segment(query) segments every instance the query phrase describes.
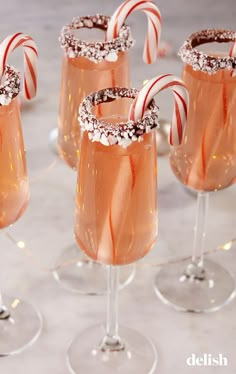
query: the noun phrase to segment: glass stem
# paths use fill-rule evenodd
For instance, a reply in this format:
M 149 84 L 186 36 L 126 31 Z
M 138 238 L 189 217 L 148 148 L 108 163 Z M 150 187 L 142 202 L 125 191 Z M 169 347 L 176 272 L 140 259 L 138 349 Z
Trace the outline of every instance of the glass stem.
M 4 304 L 3 301 L 2 293 L 0 291 L 0 320 L 8 319 L 10 317 L 10 313 Z
M 193 247 L 192 258 L 192 263 L 202 268 L 203 266 L 203 257 L 205 246 L 206 231 L 207 215 L 209 200 L 209 193 L 207 192 L 198 192 L 197 205 L 196 222 L 195 220 L 194 235 Z
M 118 303 L 119 281 L 119 268 L 114 266 L 109 266 L 108 269 L 108 285 L 107 306 L 107 315 L 106 332 L 108 337 L 112 339 L 118 337 Z
M 124 345 L 121 342 L 118 331 L 118 307 L 119 285 L 119 267 L 110 265 L 108 268 L 108 280 L 107 303 L 107 315 L 106 330 L 106 334 L 99 348 L 103 351 L 119 351 L 124 349 Z

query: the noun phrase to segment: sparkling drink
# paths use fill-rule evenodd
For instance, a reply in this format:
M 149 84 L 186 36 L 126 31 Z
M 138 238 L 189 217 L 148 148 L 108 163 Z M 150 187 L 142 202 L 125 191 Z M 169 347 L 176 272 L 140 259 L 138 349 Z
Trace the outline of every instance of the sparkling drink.
M 200 71 L 194 71 L 191 65 L 185 65 L 183 73 L 183 78 L 189 91 L 192 103 L 190 107 L 187 126 L 183 143 L 179 146 L 174 148 L 171 154 L 171 165 L 175 174 L 180 181 L 190 187 L 197 190 L 209 191 L 222 189 L 227 187 L 236 182 L 236 129 L 235 125 L 236 119 L 236 78 L 231 78 L 229 70 L 221 70 L 212 75 L 206 74 Z
M 156 194 L 157 182 L 155 133 L 146 134 L 142 142 L 133 144 L 126 149 L 116 145 L 108 147 L 98 143 L 90 141 L 86 132 L 81 142 L 81 155 L 78 170 L 78 178 L 76 204 L 76 216 L 75 235 L 79 246 L 88 256 L 97 261 L 108 264 L 118 265 L 132 263 L 145 256 L 155 242 L 157 235 L 157 205 Z
M 156 277 L 155 288 L 157 294 L 166 303 L 181 311 L 202 312 L 212 312 L 221 308 L 233 299 L 236 295 L 234 277 L 221 265 L 204 257 L 205 251 L 207 219 L 210 192 L 226 188 L 236 182 L 236 147 L 235 142 L 236 130 L 235 126 L 236 114 L 235 102 L 236 96 L 236 79 L 233 75 L 236 67 L 236 58 L 231 55 L 229 43 L 235 43 L 235 31 L 210 28 L 198 31 L 189 36 L 180 49 L 179 53 L 184 63 L 183 79 L 189 92 L 189 106 L 188 119 L 183 138 L 182 144 L 172 148 L 170 160 L 173 171 L 177 178 L 185 185 L 197 191 L 197 207 L 191 260 L 187 259 L 179 263 L 174 263 L 160 271 Z M 217 43 L 217 49 L 227 48 L 228 53 L 206 53 L 203 46 L 208 47 L 207 43 Z
M 91 141 L 86 130 L 82 136 L 80 148 L 80 156 L 78 166 L 78 177 L 76 197 L 76 207 L 75 236 L 79 246 L 88 256 L 97 261 L 107 264 L 118 265 L 131 263 L 145 256 L 155 242 L 157 235 L 157 188 L 156 135 L 154 131 L 144 134 L 142 142 L 134 141 L 126 148 L 116 144 L 108 146 L 96 141 Z M 121 118 L 117 116 L 109 118 L 98 118 L 106 124 L 112 123 L 118 126 Z M 123 113 L 125 112 L 121 106 Z
M 202 51 L 202 44 L 215 42 L 218 50 L 220 44 L 229 51 L 228 43 L 235 40 L 235 33 L 229 30 L 222 30 L 208 29 L 192 34 L 189 38 L 183 45 L 180 50 L 180 55 L 185 63 L 183 73 L 183 79 L 188 89 L 190 97 L 190 105 L 188 117 L 188 121 L 182 144 L 178 147 L 172 149 L 170 160 L 172 168 L 175 174 L 180 181 L 191 188 L 200 191 L 210 191 L 219 190 L 227 187 L 236 182 L 236 147 L 235 143 L 236 131 L 235 125 L 236 117 L 236 108 L 234 104 L 236 99 L 236 77 L 232 77 L 232 72 L 235 66 L 235 57 L 233 57 L 227 52 L 219 52 L 207 53 Z
M 129 48 L 133 46 L 133 41 L 129 27 L 123 25 L 119 31 L 118 36 L 109 41 L 105 35 L 110 18 L 99 14 L 92 16 L 85 16 L 74 18 L 71 23 L 63 27 L 60 38 L 60 43 L 64 53 L 62 67 L 60 98 L 58 120 L 58 150 L 61 157 L 65 163 L 73 169 L 76 169 L 79 154 L 80 134 L 80 128 L 78 119 L 79 111 L 79 107 L 83 99 L 90 93 L 106 87 L 117 85 L 117 86 L 124 85 L 129 87 Z M 84 294 L 100 294 L 104 292 L 107 284 L 106 275 L 106 269 L 91 262 L 88 263 L 87 257 L 82 253 L 77 252 L 77 246 L 65 250 L 58 260 L 58 264 L 64 263 L 66 257 L 71 265 L 67 268 L 58 266 L 58 271 L 54 273 L 55 277 L 68 288 Z M 133 274 L 133 268 L 127 267 L 121 273 L 121 284 L 127 284 L 132 278 Z M 94 111 L 100 115 L 106 116 L 112 113 L 104 105 L 99 105 Z M 79 269 L 77 264 L 74 260 L 75 255 L 76 256 L 82 265 Z M 111 109 L 115 110 L 116 104 L 115 102 Z M 92 274 L 91 278 L 88 273 Z
M 72 168 L 76 168 L 80 135 L 80 130 L 78 122 L 78 108 L 83 99 L 90 93 L 106 87 L 123 86 L 129 87 L 130 82 L 129 65 L 129 54 L 128 49 L 132 44 L 132 40 L 129 39 L 129 30 L 124 36 L 117 38 L 118 44 L 101 41 L 104 40 L 108 17 L 100 16 L 94 17 L 80 17 L 76 23 L 75 21 L 62 31 L 63 36 L 61 41 L 62 45 L 65 49 L 65 53 L 63 57 L 58 122 L 58 146 L 59 152 L 63 160 Z M 73 38 L 79 46 L 71 45 L 71 31 L 75 32 L 75 30 L 80 32 L 85 31 L 88 26 L 87 33 L 89 37 L 92 32 L 101 37 L 100 41 L 86 42 L 79 39 Z M 84 53 L 80 52 L 84 47 Z M 98 40 L 97 35 L 94 40 Z M 108 115 L 108 113 L 103 113 L 103 115 Z M 96 51 L 96 45 L 99 50 Z M 66 39 L 67 34 L 70 36 Z
M 37 87 L 37 47 L 31 36 L 18 32 L 6 37 L 0 44 L 0 174 L 0 228 L 4 228 L 10 225 L 20 218 L 24 212 L 28 204 L 29 196 L 29 186 L 27 174 L 24 146 L 21 125 L 18 96 L 20 91 L 20 75 L 18 71 L 7 63 L 8 57 L 15 49 L 21 46 L 24 51 L 24 69 L 23 90 L 24 95 L 27 99 L 31 99 L 36 95 Z M 18 354 L 36 341 L 42 329 L 42 321 L 41 314 L 29 303 L 22 300 L 17 296 L 13 297 L 0 294 L 0 322 L 1 326 L 0 353 L 1 356 L 6 356 Z
M 28 204 L 29 196 L 29 186 L 27 174 L 24 145 L 22 134 L 18 99 L 16 96 L 8 105 L 0 106 L 0 168 L 1 172 L 0 185 L 0 228 L 7 227 L 21 217 Z

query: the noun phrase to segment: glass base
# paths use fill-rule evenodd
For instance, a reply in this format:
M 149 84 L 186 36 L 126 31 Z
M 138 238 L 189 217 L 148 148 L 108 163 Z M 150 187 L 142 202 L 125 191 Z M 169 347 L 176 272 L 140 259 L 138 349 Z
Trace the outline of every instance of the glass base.
M 58 259 L 55 268 L 56 269 L 53 273 L 54 277 L 60 284 L 64 288 L 69 291 L 81 294 L 90 295 L 99 295 L 107 293 L 107 269 L 106 265 L 102 265 L 91 260 L 80 251 L 76 245 L 73 245 L 65 250 Z M 135 264 L 122 266 L 120 268 L 120 289 L 122 289 L 132 281 L 135 275 Z
M 58 148 L 57 144 L 58 138 L 58 128 L 56 127 L 54 128 L 50 131 L 48 141 L 49 143 L 49 147 L 52 152 L 58 156 L 59 155 L 58 152 Z
M 189 260 L 169 265 L 160 270 L 155 279 L 154 289 L 159 298 L 165 303 L 180 311 L 197 312 L 212 312 L 220 309 L 235 297 L 235 281 L 232 275 L 220 265 L 209 260 L 204 260 L 204 269 L 189 263 Z
M 6 356 L 20 353 L 22 351 L 30 346 L 36 341 L 40 334 L 42 329 L 42 318 L 40 313 L 31 305 L 26 302 L 16 298 L 3 295 L 3 302 L 6 309 L 0 313 L 0 356 Z
M 100 349 L 100 345 L 105 335 L 105 329 L 103 325 L 98 325 L 85 330 L 75 338 L 69 348 L 67 356 L 67 362 L 71 373 L 96 373 L 109 374 L 113 373 L 132 374 L 142 373 L 149 374 L 154 374 L 157 364 L 157 352 L 155 347 L 151 341 L 134 330 L 124 327 L 120 327 L 119 332 L 125 348 L 117 351 Z

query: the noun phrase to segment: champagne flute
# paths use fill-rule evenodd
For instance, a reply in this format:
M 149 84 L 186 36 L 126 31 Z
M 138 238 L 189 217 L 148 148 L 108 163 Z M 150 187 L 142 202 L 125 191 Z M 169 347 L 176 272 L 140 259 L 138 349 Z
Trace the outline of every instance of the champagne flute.
M 19 75 L 11 65 L 5 65 L 2 82 L 0 89 L 0 167 L 1 171 L 0 186 L 0 205 L 1 209 L 0 228 L 2 229 L 12 224 L 22 216 L 28 204 L 29 198 L 29 184 L 27 172 L 24 147 L 21 124 L 18 98 L 20 83 Z M 20 352 L 37 340 L 42 328 L 42 318 L 39 312 L 30 304 L 17 297 L 12 297 L 0 294 L 0 355 L 3 356 L 11 355 Z
M 157 113 L 158 109 L 152 101 L 149 107 L 149 111 L 140 122 L 127 122 L 128 107 L 138 92 L 133 89 L 112 88 L 99 91 L 89 95 L 83 102 L 80 113 L 81 117 L 80 125 L 86 127 L 81 137 L 80 154 L 78 165 L 78 179 L 76 193 L 76 206 L 75 235 L 78 246 L 93 260 L 106 265 L 108 269 L 107 318 L 106 326 L 100 325 L 89 328 L 77 336 L 70 346 L 67 357 L 70 370 L 74 373 L 84 372 L 88 373 L 97 371 L 102 373 L 121 372 L 130 374 L 139 372 L 154 373 L 157 361 L 156 351 L 151 341 L 137 332 L 127 327 L 118 327 L 118 298 L 119 270 L 120 266 L 135 262 L 149 252 L 156 240 L 157 234 L 157 166 L 156 131 L 150 131 L 150 127 L 157 127 Z M 105 106 L 110 112 L 114 107 L 114 100 L 117 104 L 116 111 L 105 117 L 93 114 L 96 107 L 103 112 Z M 141 132 L 144 140 L 136 141 Z
M 236 98 L 236 78 L 232 76 L 232 69 L 235 68 L 236 59 L 228 54 L 216 52 L 205 53 L 196 48 L 200 45 L 211 42 L 224 43 L 235 42 L 235 31 L 208 29 L 191 35 L 180 50 L 180 55 L 185 64 L 183 72 L 183 79 L 188 89 L 190 97 L 190 106 L 187 126 L 182 144 L 172 148 L 170 156 L 171 167 L 176 177 L 187 187 L 198 192 L 197 212 L 193 243 L 192 261 L 167 266 L 157 274 L 155 282 L 155 290 L 157 294 L 164 302 L 181 311 L 205 312 L 218 310 L 235 297 L 235 282 L 233 277 L 223 266 L 210 260 L 204 258 L 208 204 L 210 193 L 229 187 L 236 182 L 236 132 L 235 128 L 236 114 L 235 102 Z
M 112 43 L 103 41 L 105 32 L 109 18 L 101 15 L 91 16 L 79 17 L 63 28 L 61 35 L 61 44 L 65 51 L 63 58 L 62 65 L 60 99 L 58 119 L 58 150 L 61 157 L 66 164 L 73 169 L 76 169 L 79 145 L 80 133 L 78 122 L 78 108 L 81 102 L 86 95 L 100 88 L 110 86 L 129 85 L 129 53 L 128 49 L 133 45 L 128 27 L 124 27 L 122 36 L 118 39 L 118 47 Z M 56 266 L 57 270 L 53 272 L 55 279 L 65 288 L 69 291 L 92 295 L 105 293 L 106 287 L 106 268 L 94 262 L 84 255 L 80 253 L 74 244 L 64 249 L 57 261 Z M 108 53 L 112 54 L 113 49 L 117 54 L 117 59 L 111 57 L 106 59 L 98 60 L 96 55 L 93 59 L 88 57 L 94 50 L 98 41 Z M 123 268 L 120 281 L 122 288 L 132 280 L 135 274 L 133 265 Z M 81 56 L 78 52 L 80 45 L 87 45 L 87 52 Z M 76 30 L 79 31 L 79 40 L 73 34 Z M 76 41 L 76 45 L 73 49 L 70 44 Z M 59 266 L 69 261 L 68 266 Z

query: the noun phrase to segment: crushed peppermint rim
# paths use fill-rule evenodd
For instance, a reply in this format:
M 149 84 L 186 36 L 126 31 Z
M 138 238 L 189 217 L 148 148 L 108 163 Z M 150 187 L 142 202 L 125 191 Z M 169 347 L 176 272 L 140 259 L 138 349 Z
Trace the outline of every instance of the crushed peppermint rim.
M 183 45 L 179 50 L 179 54 L 184 62 L 192 66 L 194 70 L 200 70 L 203 72 L 210 74 L 216 73 L 218 70 L 225 69 L 230 69 L 228 70 L 236 69 L 236 57 L 226 56 L 216 57 L 208 55 L 194 48 L 200 45 L 211 42 L 225 43 L 230 42 L 234 42 L 236 38 L 236 32 L 230 30 L 218 29 L 206 29 L 192 34 Z
M 99 14 L 92 16 L 86 16 L 74 18 L 72 22 L 63 27 L 59 39 L 61 46 L 65 51 L 69 58 L 75 58 L 80 56 L 85 57 L 94 62 L 98 62 L 102 60 L 112 61 L 116 61 L 118 57 L 118 52 L 123 52 L 129 49 L 134 45 L 134 41 L 132 37 L 131 32 L 129 26 L 123 25 L 121 29 L 118 37 L 108 41 L 88 42 L 82 40 L 75 37 L 72 30 L 83 28 L 98 28 L 106 31 L 107 27 L 110 17 Z
M 11 102 L 11 100 L 17 96 L 19 94 L 20 90 L 20 78 L 19 73 L 11 66 L 6 64 L 2 78 L 4 80 L 3 83 L 0 83 L 0 106 L 7 105 Z
M 151 101 L 143 118 L 137 121 L 128 120 L 127 122 L 111 123 L 99 119 L 92 112 L 93 107 L 99 104 L 113 101 L 118 98 L 128 98 L 135 99 L 139 91 L 132 88 L 124 88 L 114 87 L 105 89 L 92 93 L 85 98 L 79 108 L 79 118 L 81 129 L 88 132 L 88 136 L 91 141 L 99 142 L 106 146 L 117 144 L 125 148 L 135 141 L 142 141 L 144 133 L 148 133 L 155 128 L 159 128 L 158 117 L 159 109 L 154 100 Z

